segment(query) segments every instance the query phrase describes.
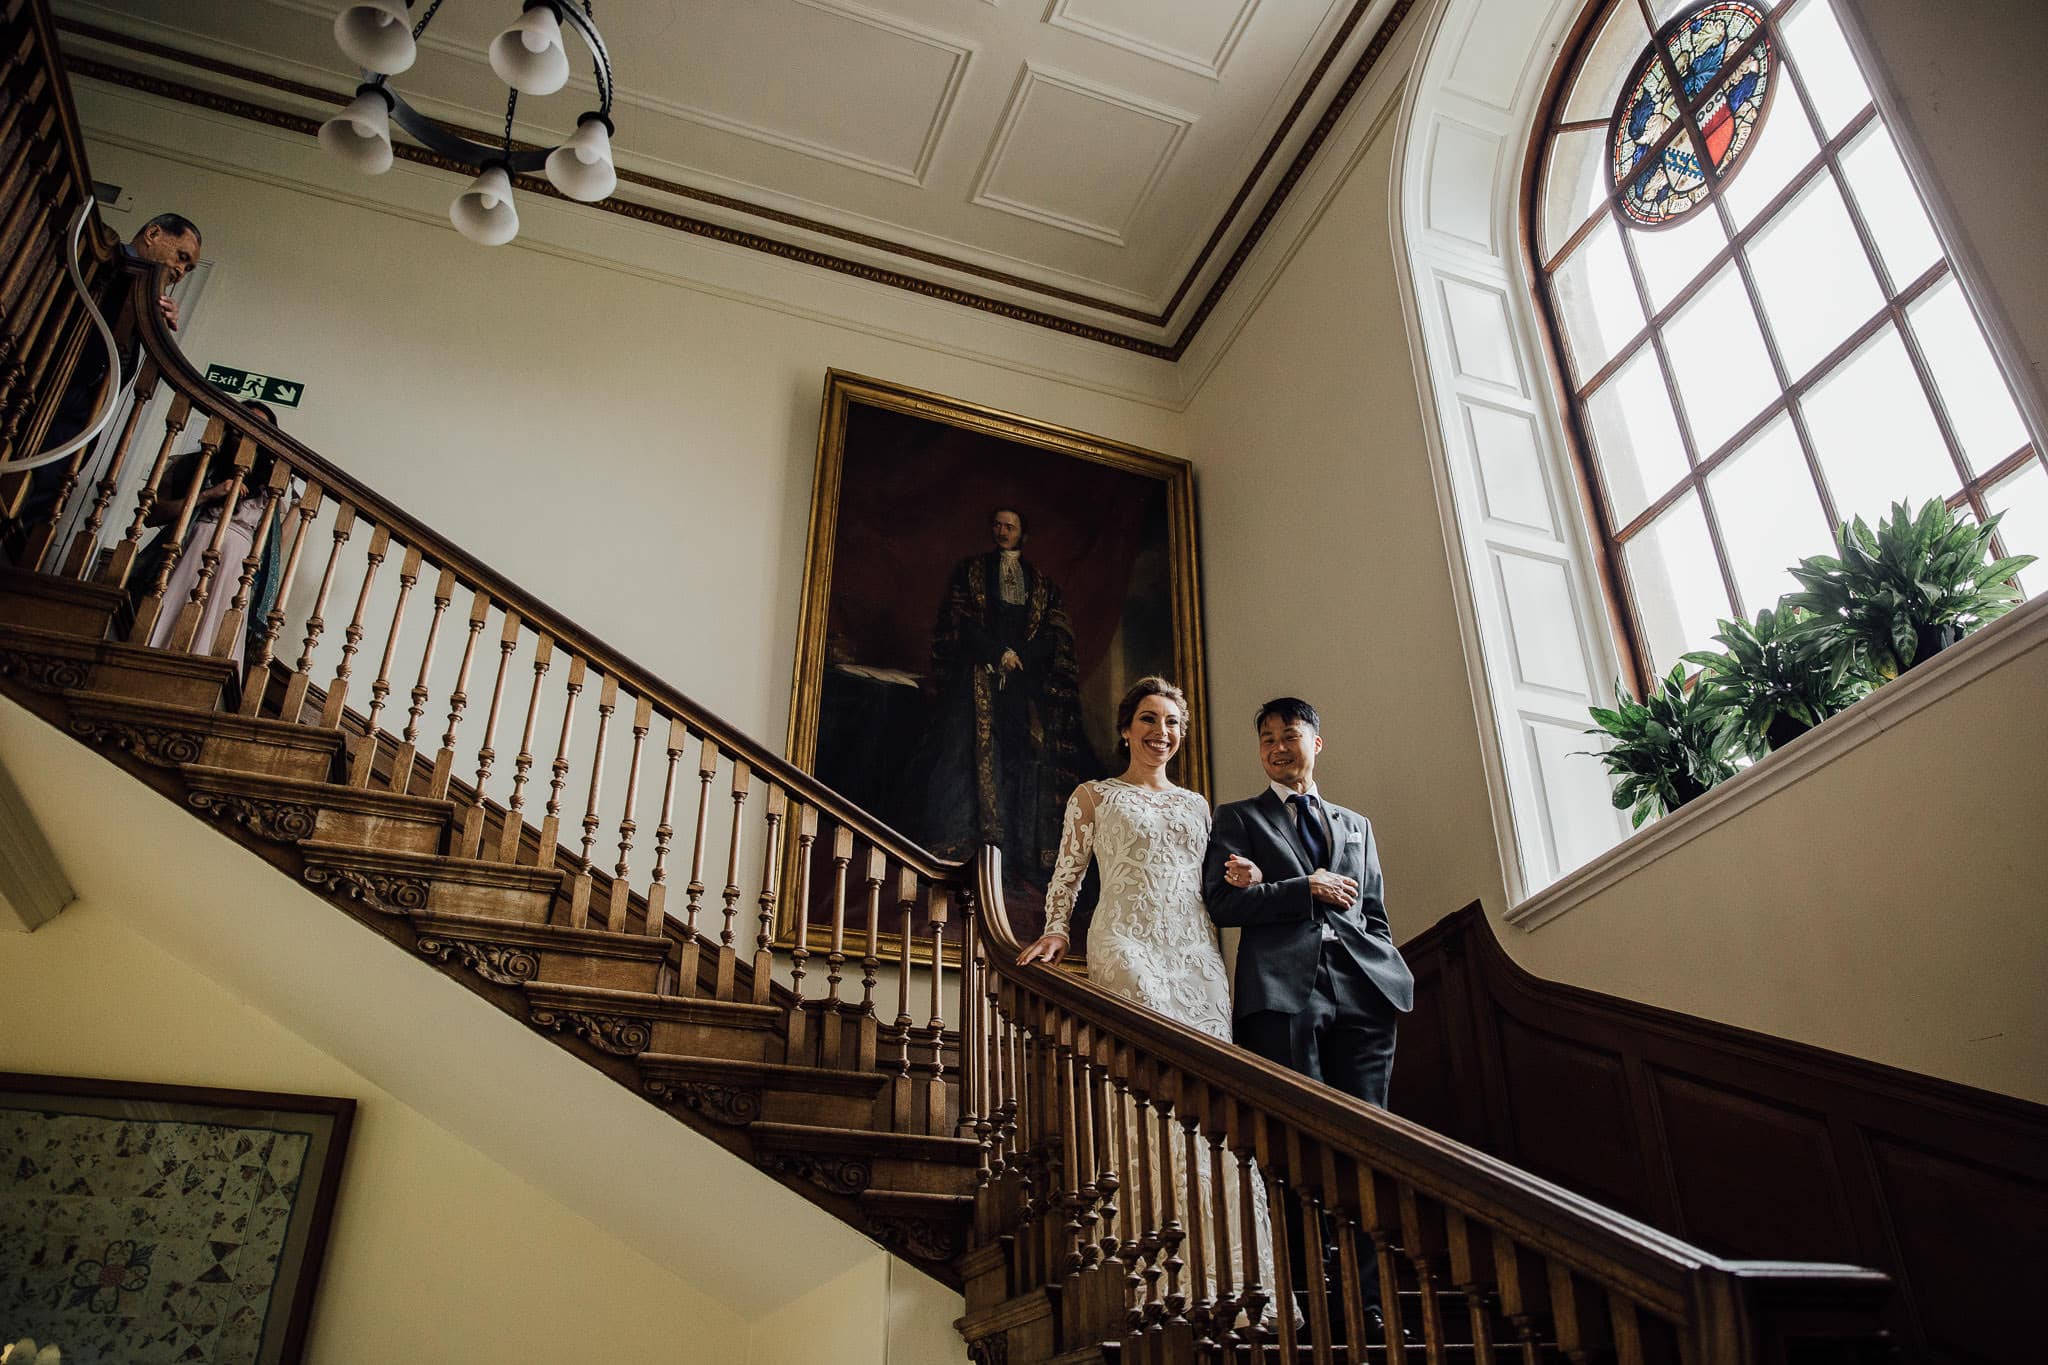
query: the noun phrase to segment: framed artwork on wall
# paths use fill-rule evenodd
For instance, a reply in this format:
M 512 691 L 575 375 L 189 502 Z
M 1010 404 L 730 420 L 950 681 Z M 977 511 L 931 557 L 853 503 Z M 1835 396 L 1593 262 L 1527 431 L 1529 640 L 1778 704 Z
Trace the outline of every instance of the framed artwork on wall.
M 1004 848 L 1005 901 L 1018 934 L 1036 937 L 1066 801 L 1076 783 L 1122 771 L 1113 715 L 1130 683 L 1154 673 L 1184 687 L 1196 722 L 1172 772 L 1175 780 L 1207 795 L 1209 771 L 1192 479 L 1187 462 L 1124 443 L 882 381 L 831 371 L 826 381 L 809 530 L 788 745 L 790 758 L 941 858 L 971 860 L 985 841 Z
M 0 1333 L 61 1347 L 65 1360 L 143 1363 L 203 1360 L 220 1365 L 290 1365 L 301 1360 L 355 1107 L 352 1099 L 161 1085 L 0 1072 Z

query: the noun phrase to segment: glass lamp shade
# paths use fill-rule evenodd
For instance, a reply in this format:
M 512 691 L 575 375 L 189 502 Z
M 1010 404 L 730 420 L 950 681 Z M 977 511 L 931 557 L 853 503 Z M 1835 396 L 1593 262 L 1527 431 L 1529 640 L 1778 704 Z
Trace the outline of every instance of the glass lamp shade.
M 325 151 L 362 173 L 375 175 L 387 171 L 393 163 L 393 149 L 389 132 L 389 103 L 382 93 L 372 90 L 357 95 L 341 113 L 322 124 L 318 134 L 319 144 Z
M 334 29 L 336 40 L 344 55 L 366 70 L 385 75 L 399 74 L 410 68 L 416 60 L 417 48 L 413 38 L 407 0 L 359 0 L 340 11 L 335 20 Z
M 510 242 L 518 233 L 518 219 L 512 200 L 512 189 L 508 173 L 503 166 L 488 166 L 454 202 L 450 211 L 451 222 L 464 236 L 481 245 L 500 245 Z
M 547 156 L 545 170 L 548 180 L 567 197 L 582 202 L 597 202 L 610 195 L 617 183 L 607 127 L 602 117 L 588 117 L 582 121 L 574 135 Z
M 539 96 L 553 93 L 567 84 L 570 68 L 562 37 L 559 17 L 551 5 L 541 4 L 525 10 L 518 20 L 492 41 L 489 51 L 490 64 L 500 79 L 520 93 Z

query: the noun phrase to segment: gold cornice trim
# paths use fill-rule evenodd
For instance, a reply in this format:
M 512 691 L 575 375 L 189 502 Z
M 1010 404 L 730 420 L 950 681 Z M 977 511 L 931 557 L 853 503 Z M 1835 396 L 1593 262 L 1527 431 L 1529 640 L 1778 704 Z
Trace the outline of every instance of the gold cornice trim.
M 609 199 L 594 206 L 602 211 L 898 289 L 1158 359 L 1178 362 L 1250 257 L 1342 115 L 1386 51 L 1416 0 L 1398 0 L 1249 225 L 1178 336 L 1169 344 L 1065 317 L 980 293 L 651 205 Z M 997 283 L 1151 326 L 1162 326 L 1190 293 L 1313 97 L 1315 91 L 1373 0 L 1358 0 L 1163 311 L 1151 314 L 1029 279 L 623 168 L 620 181 Z M 73 74 L 308 136 L 318 136 L 317 119 L 85 56 L 67 56 L 66 65 Z M 321 104 L 341 107 L 350 96 L 75 20 L 58 20 L 60 31 Z M 395 155 L 418 164 L 462 174 L 467 168 L 418 146 L 394 142 Z M 521 176 L 516 183 L 528 192 L 562 198 L 544 179 Z

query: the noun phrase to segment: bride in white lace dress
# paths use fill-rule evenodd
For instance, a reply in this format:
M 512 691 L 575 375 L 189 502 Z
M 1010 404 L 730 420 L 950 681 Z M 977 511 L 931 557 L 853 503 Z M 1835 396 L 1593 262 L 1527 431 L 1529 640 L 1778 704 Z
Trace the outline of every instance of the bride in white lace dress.
M 1018 962 L 1056 964 L 1067 954 L 1076 894 L 1092 856 L 1100 872 L 1100 895 L 1087 938 L 1087 968 L 1090 981 L 1224 1042 L 1232 1041 L 1229 981 L 1202 898 L 1200 882 L 1212 815 L 1205 799 L 1170 782 L 1165 768 L 1181 746 L 1187 721 L 1185 698 L 1179 688 L 1161 678 L 1139 680 L 1118 707 L 1117 732 L 1130 761 L 1120 777 L 1081 784 L 1067 804 L 1058 858 L 1046 896 L 1046 933 L 1020 953 Z M 1223 1191 L 1211 1190 L 1210 1162 L 1196 1163 L 1204 1208 L 1213 1209 L 1220 1195 L 1229 1216 L 1231 1284 L 1241 1292 L 1245 1259 L 1236 1179 L 1227 1177 Z M 1266 1192 L 1256 1174 L 1253 1183 L 1259 1283 L 1270 1296 L 1274 1286 Z M 1174 1204 L 1186 1225 L 1184 1150 L 1176 1150 Z M 1201 1233 L 1207 1250 L 1208 1294 L 1216 1285 L 1212 1221 L 1205 1217 Z M 1246 862 L 1241 873 L 1256 883 L 1259 869 Z

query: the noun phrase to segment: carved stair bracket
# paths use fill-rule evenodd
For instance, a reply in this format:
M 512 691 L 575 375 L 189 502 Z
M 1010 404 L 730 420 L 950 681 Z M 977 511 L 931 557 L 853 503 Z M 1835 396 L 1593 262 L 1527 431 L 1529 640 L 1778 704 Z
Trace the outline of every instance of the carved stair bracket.
M 536 1005 L 529 1010 L 529 1023 L 543 1031 L 574 1034 L 600 1050 L 616 1055 L 630 1057 L 646 1051 L 651 1042 L 651 1026 L 648 1020 L 624 1015 L 563 1009 L 554 1006 Z
M 198 732 L 144 722 L 123 721 L 101 716 L 73 716 L 66 725 L 70 732 L 97 745 L 113 745 L 126 751 L 139 760 L 161 767 L 174 767 L 199 761 L 205 738 Z
M 278 842 L 297 842 L 312 836 L 317 815 L 310 805 L 242 794 L 195 790 L 186 796 L 187 805 L 217 820 L 227 820 L 261 837 Z
M 780 1176 L 806 1179 L 832 1193 L 850 1196 L 863 1193 L 872 1183 L 872 1168 L 869 1162 L 857 1157 L 838 1155 L 821 1155 L 798 1152 L 771 1152 L 758 1157 L 758 1164 L 767 1172 Z
M 446 963 L 459 964 L 486 980 L 505 985 L 522 985 L 533 980 L 538 971 L 538 960 L 529 950 L 515 945 L 427 936 L 418 939 L 414 947 L 420 955 Z
M 760 1118 L 761 1099 L 759 1090 L 710 1082 L 689 1082 L 651 1078 L 643 1080 L 643 1092 L 665 1107 L 681 1106 L 717 1122 L 730 1126 L 743 1126 Z
M 962 1229 L 953 1222 L 923 1217 L 889 1215 L 870 1213 L 862 1217 L 862 1230 L 887 1249 L 908 1259 L 932 1262 L 948 1262 L 965 1250 Z
M 31 688 L 52 692 L 82 690 L 86 687 L 91 669 L 90 660 L 0 648 L 0 676 L 11 678 Z
M 1007 1331 L 998 1331 L 989 1335 L 971 1340 L 967 1344 L 968 1358 L 972 1365 L 1008 1365 L 1009 1360 Z
M 401 915 L 426 908 L 430 882 L 428 878 L 365 871 L 323 864 L 308 864 L 302 873 L 303 879 L 334 895 L 344 896 L 374 910 Z

